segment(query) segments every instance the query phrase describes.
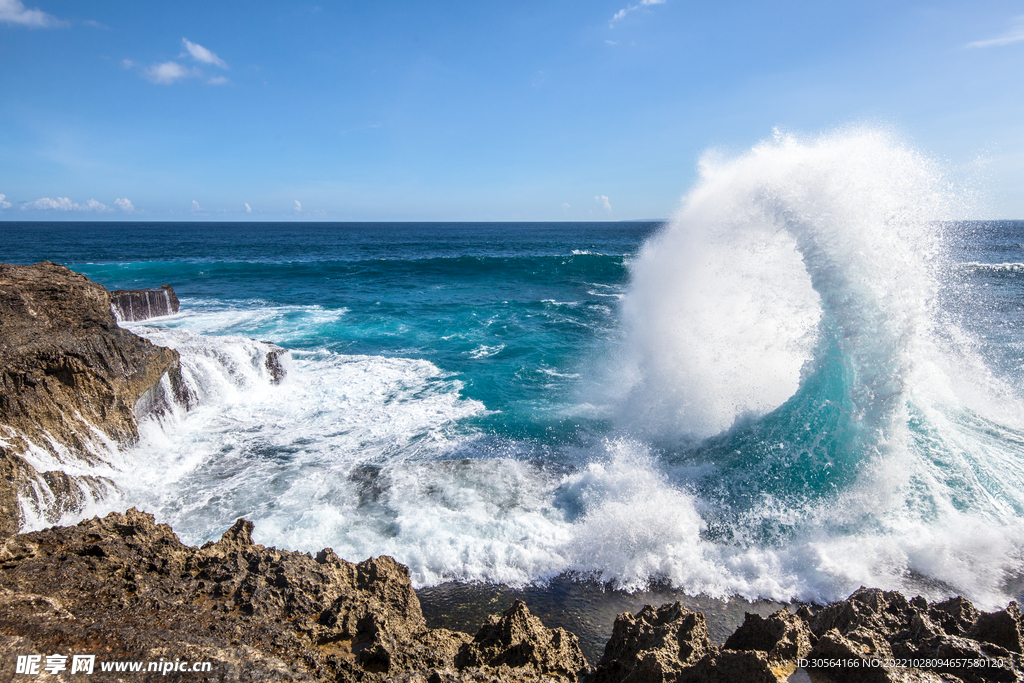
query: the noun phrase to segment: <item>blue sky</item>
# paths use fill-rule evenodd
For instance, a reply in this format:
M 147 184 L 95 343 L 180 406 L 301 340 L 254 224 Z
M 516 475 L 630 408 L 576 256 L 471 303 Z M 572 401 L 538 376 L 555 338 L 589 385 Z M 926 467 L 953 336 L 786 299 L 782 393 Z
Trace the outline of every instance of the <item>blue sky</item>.
M 273 220 L 620 220 L 668 217 L 695 180 L 697 161 L 708 148 L 734 155 L 771 136 L 773 128 L 809 137 L 845 125 L 889 127 L 914 147 L 984 188 L 980 218 L 1024 218 L 1024 2 L 697 2 L 693 0 L 550 0 L 546 2 L 159 2 L 0 0 L 0 220 Z

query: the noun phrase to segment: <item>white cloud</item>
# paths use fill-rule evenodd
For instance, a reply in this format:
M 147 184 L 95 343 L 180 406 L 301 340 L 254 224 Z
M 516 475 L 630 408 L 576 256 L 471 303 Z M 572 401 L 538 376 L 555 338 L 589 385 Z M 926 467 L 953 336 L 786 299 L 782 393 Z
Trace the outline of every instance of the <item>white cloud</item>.
M 224 85 L 230 83 L 229 79 L 223 76 L 217 76 L 209 79 L 207 82 L 210 85 Z
M 641 0 L 637 5 L 630 5 L 618 11 L 609 22 L 612 27 L 614 23 L 621 20 L 628 14 L 641 8 L 656 5 L 665 4 L 666 0 Z
M 113 211 L 109 207 L 93 199 L 89 199 L 84 205 L 76 205 L 77 210 L 92 211 L 102 212 Z
M 191 207 L 191 211 L 196 212 L 204 211 L 204 209 L 200 206 L 196 200 L 192 200 Z
M 130 200 L 126 198 L 117 198 L 114 203 L 116 207 L 122 211 L 127 213 L 131 213 L 135 212 L 135 208 L 132 204 Z
M 0 22 L 40 28 L 64 26 L 68 23 L 37 9 L 27 9 L 20 0 L 0 0 Z
M 224 69 L 229 69 L 228 65 L 219 57 L 215 53 L 204 47 L 190 41 L 183 37 L 182 41 L 189 55 L 201 63 L 214 65 Z
M 249 204 L 248 203 L 244 203 L 246 213 L 252 213 L 252 210 Z
M 568 204 L 567 202 L 562 204 L 562 208 L 564 212 L 566 212 L 571 208 L 569 202 Z
M 3 209 L 10 208 L 11 204 L 10 202 L 4 201 L 6 196 L 7 195 L 1 194 L 0 195 L 0 209 Z
M 299 201 L 295 199 L 294 204 L 294 211 L 298 212 L 302 212 L 302 207 Z
M 168 61 L 153 66 L 146 70 L 145 74 L 153 83 L 169 84 L 181 79 L 199 75 L 197 70 L 189 69 L 173 61 Z
M 23 210 L 46 210 L 69 211 L 85 211 L 106 212 L 113 210 L 94 199 L 90 199 L 82 205 L 71 201 L 68 197 L 58 197 L 55 199 L 45 197 L 34 201 L 23 203 L 20 208 Z
M 612 210 L 608 197 L 604 195 L 600 195 L 595 197 L 595 201 L 599 203 L 602 209 L 610 213 Z
M 1015 17 L 1013 28 L 1008 32 L 993 38 L 968 43 L 965 47 L 972 48 L 981 48 L 998 46 L 1002 46 L 1022 41 L 1024 41 L 1024 17 Z

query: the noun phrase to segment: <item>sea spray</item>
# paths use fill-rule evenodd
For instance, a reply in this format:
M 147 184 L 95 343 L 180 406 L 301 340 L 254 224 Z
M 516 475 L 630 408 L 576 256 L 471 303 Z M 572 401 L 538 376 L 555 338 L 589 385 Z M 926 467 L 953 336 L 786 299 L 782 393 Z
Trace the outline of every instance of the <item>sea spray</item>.
M 712 541 L 723 571 L 721 584 L 741 593 L 831 600 L 860 583 L 925 592 L 964 592 L 984 601 L 997 601 L 1021 554 L 1024 451 L 1017 431 L 1022 406 L 971 353 L 969 336 L 936 308 L 945 269 L 943 235 L 955 201 L 937 165 L 880 132 L 857 131 L 825 136 L 809 143 L 781 135 L 733 161 L 705 157 L 698 184 L 668 227 L 640 251 L 622 311 L 633 356 L 632 385 L 620 411 L 627 428 L 659 444 L 675 484 L 696 491 L 707 527 L 700 542 Z M 671 569 L 666 574 L 690 589 L 702 586 Z M 762 574 L 784 580 L 766 592 Z

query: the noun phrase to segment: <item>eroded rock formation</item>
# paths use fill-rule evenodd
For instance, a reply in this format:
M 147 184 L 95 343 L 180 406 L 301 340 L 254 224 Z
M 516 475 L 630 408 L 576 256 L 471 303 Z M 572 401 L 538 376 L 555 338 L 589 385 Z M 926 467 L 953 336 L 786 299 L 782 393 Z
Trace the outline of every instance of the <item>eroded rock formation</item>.
M 110 294 L 102 286 L 57 264 L 45 262 L 29 266 L 0 264 L 0 474 L 0 536 L 19 530 L 22 513 L 16 497 L 32 500 L 46 520 L 57 521 L 65 511 L 79 509 L 86 495 L 100 496 L 110 482 L 88 474 L 89 467 L 102 459 L 110 444 L 128 444 L 137 440 L 136 403 L 167 374 L 176 391 L 182 391 L 177 352 L 154 345 L 119 327 L 111 310 Z
M 171 285 L 163 285 L 159 288 L 147 289 L 119 290 L 111 291 L 111 304 L 117 318 L 122 321 L 140 321 L 162 316 L 171 315 L 179 311 L 180 305 L 177 297 Z
M 0 545 L 0 672 L 9 668 L 21 654 L 96 654 L 98 662 L 180 660 L 212 663 L 210 675 L 198 680 L 409 681 L 573 681 L 586 664 L 573 635 L 546 628 L 520 603 L 486 623 L 476 637 L 426 626 L 406 568 L 385 556 L 353 565 L 327 549 L 314 556 L 254 545 L 251 523 L 240 519 L 220 540 L 198 548 L 183 545 L 168 525 L 155 524 L 153 516 L 133 510 L 78 524 L 14 536 Z M 152 673 L 152 681 L 168 677 Z
M 475 635 L 427 628 L 405 567 L 384 556 L 353 565 L 326 548 L 315 556 L 255 545 L 250 521 L 240 520 L 217 541 L 198 548 L 183 545 L 168 526 L 156 523 L 151 515 L 133 509 L 63 527 L 13 536 L 0 543 L 0 681 L 20 656 L 95 655 L 97 674 L 105 662 L 139 662 L 142 670 L 122 680 L 296 681 L 442 683 L 496 682 L 603 683 L 785 682 L 802 665 L 815 683 L 926 681 L 1021 681 L 1024 619 L 1016 604 L 992 613 L 980 612 L 962 597 L 936 603 L 875 589 L 861 589 L 847 599 L 816 610 L 780 611 L 765 618 L 752 614 L 720 648 L 710 641 L 703 616 L 675 603 L 619 615 L 602 659 L 590 669 L 573 634 L 544 626 L 521 601 L 487 619 Z M 210 662 L 209 673 L 146 671 L 149 664 L 163 661 Z

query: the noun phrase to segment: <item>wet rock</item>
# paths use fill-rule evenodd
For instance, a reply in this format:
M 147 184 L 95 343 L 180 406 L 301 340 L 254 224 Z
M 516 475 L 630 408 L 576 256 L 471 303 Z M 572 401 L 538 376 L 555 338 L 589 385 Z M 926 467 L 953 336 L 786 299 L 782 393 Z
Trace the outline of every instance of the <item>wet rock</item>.
M 179 311 L 179 301 L 171 285 L 163 285 L 158 288 L 150 289 L 116 290 L 111 293 L 111 307 L 118 320 L 127 322 L 140 321 L 156 317 L 171 315 Z
M 272 383 L 279 385 L 287 373 L 282 360 L 287 354 L 286 350 L 269 342 L 265 342 L 269 347 L 264 363 L 270 375 Z
M 0 264 L 0 440 L 0 467 L 9 475 L 0 479 L 0 534 L 20 529 L 22 512 L 17 497 L 34 507 L 37 515 L 54 523 L 66 512 L 78 512 L 86 502 L 106 489 L 111 482 L 64 475 L 68 465 L 81 469 L 98 463 L 111 444 L 129 444 L 138 439 L 134 410 L 137 401 L 167 373 L 178 368 L 178 353 L 155 345 L 119 327 L 111 310 L 110 295 L 105 288 L 50 261 L 28 266 Z M 34 467 L 22 456 L 32 448 Z
M 517 599 L 501 617 L 491 616 L 484 624 L 472 640 L 462 645 L 455 660 L 456 665 L 460 670 L 475 667 L 499 668 L 504 666 L 552 680 L 576 681 L 577 677 L 587 666 L 576 636 L 560 628 L 547 629 L 539 618 L 531 615 L 525 603 Z

